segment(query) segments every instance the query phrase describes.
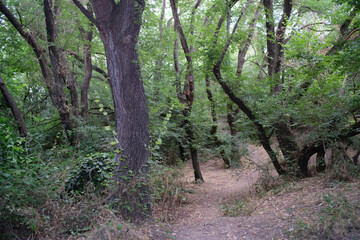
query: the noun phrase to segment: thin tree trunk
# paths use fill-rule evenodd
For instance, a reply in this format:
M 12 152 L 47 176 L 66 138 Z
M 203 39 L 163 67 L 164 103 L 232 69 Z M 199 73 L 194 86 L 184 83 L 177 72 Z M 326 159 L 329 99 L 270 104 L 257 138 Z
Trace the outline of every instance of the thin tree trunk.
M 177 97 L 180 102 L 185 104 L 186 102 L 186 98 L 184 94 L 182 93 L 181 88 L 181 75 L 180 66 L 178 58 L 178 39 L 177 37 L 174 41 L 174 52 L 173 50 L 174 65 L 176 76 L 175 84 L 176 88 Z M 179 144 L 179 149 L 180 159 L 184 162 L 187 160 L 185 147 L 184 149 L 183 144 L 183 142 L 180 141 Z M 181 123 L 179 127 L 182 128 L 184 128 L 185 124 L 185 118 Z M 184 140 L 186 143 L 186 145 L 189 145 L 186 138 Z
M 84 30 L 81 30 L 82 34 L 84 37 L 83 53 L 84 71 L 84 76 L 82 84 L 80 89 L 81 91 L 81 109 L 80 114 L 83 121 L 86 122 L 88 121 L 88 91 L 90 84 L 90 83 L 92 76 L 92 71 L 93 69 L 91 55 L 91 44 L 93 37 L 93 33 L 92 29 L 93 25 L 91 22 L 88 25 L 89 29 L 86 33 Z M 90 3 L 88 3 L 87 8 L 92 15 L 92 8 Z
M 21 137 L 27 137 L 28 133 L 28 131 L 24 120 L 20 110 L 11 95 L 7 88 L 5 83 L 0 73 L 0 89 L 4 98 L 6 103 L 7 103 L 11 110 L 15 119 Z
M 79 118 L 79 99 L 76 87 L 76 81 L 72 72 L 68 70 L 67 72 L 66 70 L 65 82 L 70 94 L 71 106 L 73 116 L 74 116 L 77 118 Z
M 227 120 L 229 127 L 231 136 L 235 137 L 237 133 L 237 131 L 235 127 L 235 120 L 236 122 L 235 115 L 236 115 L 231 103 L 228 102 L 227 105 Z
M 279 175 L 282 175 L 286 173 L 282 168 L 279 163 L 275 153 L 271 147 L 269 140 L 269 138 L 267 137 L 265 129 L 263 127 L 258 121 L 253 113 L 245 104 L 239 97 L 235 96 L 231 89 L 229 87 L 224 81 L 222 78 L 220 71 L 220 65 L 216 65 L 214 68 L 214 74 L 217 80 L 223 89 L 224 91 L 228 96 L 246 115 L 252 122 L 256 128 L 259 139 L 260 142 L 268 154 L 275 168 Z
M 215 102 L 213 98 L 210 86 L 210 78 L 207 74 L 205 77 L 206 87 L 207 96 L 211 106 L 210 105 L 211 110 L 212 122 L 212 126 L 210 131 L 211 137 L 212 135 L 213 140 L 217 147 L 221 147 L 223 144 L 217 136 L 216 134 L 217 130 L 217 123 L 218 125 L 217 118 L 215 108 Z M 230 168 L 231 164 L 229 158 L 227 157 L 224 149 L 220 149 L 220 155 L 222 158 L 224 162 L 225 166 L 225 168 Z
M 199 183 L 204 182 L 204 180 L 200 169 L 200 165 L 198 157 L 198 152 L 196 148 L 194 147 L 195 141 L 193 130 L 193 127 L 189 119 L 191 113 L 191 109 L 187 108 L 185 108 L 183 112 L 184 112 L 184 116 L 185 118 L 184 122 L 185 130 L 189 146 L 194 172 L 195 180 L 196 183 L 201 182 Z
M 194 145 L 194 139 L 193 128 L 189 118 L 190 118 L 192 105 L 194 101 L 194 89 L 195 87 L 194 82 L 193 63 L 191 55 L 191 51 L 188 44 L 181 25 L 177 11 L 176 2 L 175 0 L 170 0 L 170 3 L 175 23 L 174 26 L 179 36 L 180 40 L 187 62 L 187 69 L 186 78 L 183 91 L 184 98 L 180 95 L 178 90 L 178 95 L 179 99 L 184 99 L 185 104 L 187 105 L 183 112 L 185 129 L 186 134 L 189 145 L 193 166 L 194 168 L 195 182 L 204 182 L 200 169 L 200 165 L 198 159 L 198 154 L 197 150 Z M 194 15 L 194 12 L 201 2 L 201 0 L 198 0 L 191 15 Z M 176 66 L 177 58 L 175 50 L 174 52 L 175 68 L 177 68 L 180 66 Z M 177 88 L 179 91 L 179 82 Z M 179 71 L 177 69 L 177 74 Z
M 236 72 L 237 76 L 240 76 L 242 72 L 245 61 L 245 57 L 251 42 L 254 34 L 255 30 L 256 23 L 258 19 L 260 11 L 260 5 L 256 10 L 253 18 L 250 24 L 249 29 L 249 33 L 247 38 L 243 44 L 242 48 L 240 49 L 239 50 L 238 54 L 238 58 L 237 71 Z

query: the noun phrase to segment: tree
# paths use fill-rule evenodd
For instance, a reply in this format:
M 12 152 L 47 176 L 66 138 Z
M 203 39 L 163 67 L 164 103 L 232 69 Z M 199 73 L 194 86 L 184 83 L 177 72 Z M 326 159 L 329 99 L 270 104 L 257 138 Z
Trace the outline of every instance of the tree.
M 65 95 L 63 87 L 63 79 L 67 76 L 59 69 L 64 70 L 64 65 L 60 66 L 64 62 L 56 46 L 57 32 L 52 7 L 52 0 L 44 0 L 44 5 L 43 3 L 45 17 L 48 49 L 50 60 L 49 64 L 48 59 L 44 53 L 46 52 L 41 46 L 36 35 L 31 31 L 26 31 L 21 23 L 15 17 L 9 9 L 0 0 L 0 10 L 24 39 L 30 45 L 37 57 L 46 86 L 52 101 L 58 112 L 64 127 L 66 134 L 71 145 L 75 145 L 75 139 L 72 131 L 73 129 L 73 124 L 71 120 L 71 115 L 70 108 L 65 100 Z M 77 94 L 73 91 L 75 95 Z
M 4 81 L 0 73 L 0 91 L 1 91 L 6 102 L 10 108 L 12 112 L 16 122 L 21 137 L 27 137 L 28 133 L 28 129 L 27 128 L 21 112 L 13 98 L 8 90 Z
M 188 44 L 182 27 L 180 21 L 176 4 L 176 0 L 170 0 L 171 7 L 174 19 L 174 27 L 179 35 L 182 48 L 184 53 L 186 57 L 187 64 L 186 73 L 186 81 L 184 87 L 183 94 L 180 93 L 179 82 L 177 84 L 177 91 L 179 98 L 186 106 L 183 111 L 184 118 L 184 126 L 187 137 L 187 141 L 189 145 L 192 162 L 194 171 L 195 182 L 204 181 L 203 177 L 201 173 L 197 150 L 195 146 L 195 141 L 193 129 L 192 125 L 189 119 L 191 112 L 192 107 L 194 100 L 194 90 L 195 90 L 193 62 L 191 54 L 191 48 Z M 174 58 L 175 64 L 176 74 L 179 75 L 180 71 L 178 64 L 177 49 L 177 40 L 175 40 Z M 195 5 L 193 10 L 192 15 L 194 15 L 197 8 L 200 4 L 202 0 L 198 0 Z
M 131 182 L 135 179 L 145 178 L 148 168 L 146 164 L 149 154 L 148 115 L 148 111 L 143 84 L 140 78 L 140 70 L 136 48 L 137 38 L 139 34 L 141 23 L 141 18 L 145 5 L 145 1 L 141 0 L 123 0 L 118 3 L 112 0 L 91 0 L 96 19 L 78 0 L 72 0 L 84 14 L 97 28 L 100 34 L 105 50 L 107 65 L 114 105 L 115 115 L 117 146 L 119 153 L 115 155 L 118 165 L 115 170 L 115 174 L 116 182 L 119 183 L 117 194 L 121 199 L 131 206 L 131 211 L 122 209 L 125 216 L 133 220 L 138 221 L 144 220 L 150 213 L 149 198 L 149 192 L 145 185 L 140 186 L 135 192 L 129 187 Z

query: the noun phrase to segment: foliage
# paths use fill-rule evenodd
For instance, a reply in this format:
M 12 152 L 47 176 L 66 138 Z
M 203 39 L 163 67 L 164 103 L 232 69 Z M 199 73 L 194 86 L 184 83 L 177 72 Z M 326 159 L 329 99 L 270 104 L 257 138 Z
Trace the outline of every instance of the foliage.
M 1 118 L 0 127 L 4 130 L 0 132 L 0 151 L 1 155 L 0 164 L 0 217 L 0 238 L 5 239 L 12 238 L 12 232 L 16 232 L 24 237 L 36 231 L 38 227 L 36 220 L 37 209 L 45 203 L 48 194 L 55 194 L 54 189 L 57 189 L 59 186 L 58 182 L 51 180 L 57 168 L 49 164 L 45 163 L 36 157 L 29 155 L 27 145 L 25 139 L 17 138 L 13 130 Z
M 113 173 L 115 165 L 116 166 L 114 154 L 104 153 L 92 153 L 79 158 L 74 161 L 74 165 L 72 169 L 69 174 L 65 183 L 65 189 L 70 193 L 82 193 L 88 185 L 89 183 L 93 184 L 94 188 L 100 191 L 106 188 L 110 183 L 113 178 Z
M 117 143 L 112 141 L 115 117 L 109 82 L 95 68 L 106 69 L 106 60 L 101 39 L 96 31 L 91 43 L 85 41 L 81 31 L 95 29 L 70 1 L 55 1 L 58 38 L 54 44 L 62 51 L 61 56 L 66 63 L 65 70 L 74 76 L 78 88 L 84 79 L 84 64 L 76 58 L 75 53 L 82 60 L 84 43 L 91 44 L 93 75 L 88 93 L 89 105 L 88 118 L 86 122 L 74 115 L 75 108 L 70 103 L 72 99 L 66 80 L 64 86 L 64 101 L 68 103 L 77 140 L 75 146 L 69 146 L 61 120 L 49 94 L 33 50 L 17 32 L 4 15 L 0 15 L 0 70 L 10 91 L 22 112 L 29 130 L 29 140 L 17 138 L 10 110 L 0 95 L 0 213 L 1 233 L 6 230 L 2 226 L 21 234 L 21 229 L 27 229 L 24 234 L 40 232 L 57 222 L 64 234 L 82 234 L 90 227 L 94 227 L 92 220 L 99 211 L 93 207 L 109 189 L 115 165 L 111 147 Z M 261 8 L 241 75 L 236 74 L 238 55 L 249 33 L 249 24 L 259 1 L 253 1 L 243 17 L 227 52 L 221 69 L 224 80 L 254 114 L 256 122 L 263 126 L 268 138 L 273 140 L 276 122 L 284 119 L 296 136 L 296 143 L 299 148 L 315 142 L 321 142 L 333 152 L 326 177 L 330 180 L 348 181 L 359 176 L 357 167 L 352 164 L 345 150 L 359 148 L 359 136 L 340 140 L 336 137 L 347 127 L 359 121 L 360 109 L 359 85 L 360 41 L 358 29 L 360 25 L 358 0 L 327 0 L 315 1 L 304 0 L 294 3 L 292 15 L 288 22 L 281 69 L 278 75 L 282 91 L 276 94 L 270 92 L 274 78 L 267 76 L 267 53 L 265 11 Z M 184 186 L 179 182 L 180 174 L 177 168 L 180 161 L 189 159 L 189 146 L 186 140 L 183 110 L 186 106 L 178 99 L 177 87 L 183 88 L 187 70 L 186 57 L 180 50 L 178 55 L 180 74 L 174 71 L 174 44 L 177 34 L 174 30 L 169 6 L 165 6 L 163 19 L 161 16 L 161 1 L 149 1 L 144 13 L 141 33 L 138 39 L 139 62 L 149 108 L 150 156 L 151 173 L 149 177 L 154 206 L 171 209 L 187 201 Z M 252 121 L 235 107 L 237 136 L 230 136 L 226 121 L 229 99 L 214 80 L 212 68 L 220 54 L 236 19 L 242 11 L 246 1 L 239 1 L 229 10 L 224 1 L 208 0 L 202 2 L 192 15 L 194 1 L 178 1 L 181 21 L 187 41 L 192 50 L 195 89 L 195 99 L 189 119 L 192 125 L 195 140 L 192 147 L 199 150 L 204 161 L 222 152 L 232 161 L 231 166 L 236 168 L 240 158 L 247 155 L 247 142 L 259 143 L 258 133 Z M 38 1 L 2 1 L 21 23 L 23 27 L 37 38 L 46 57 L 47 49 L 45 21 L 42 4 Z M 259 166 L 263 169 L 253 191 L 261 197 L 270 190 L 279 191 L 282 180 L 271 175 L 268 167 Z M 329 209 L 338 209 L 334 212 L 324 213 L 325 218 L 330 219 L 334 214 L 343 217 L 339 210 L 348 211 L 345 201 L 331 195 L 326 203 Z M 213 123 L 204 80 L 207 75 L 211 77 L 211 86 L 218 123 Z M 243 211 L 243 201 L 221 206 L 227 215 Z M 212 123 L 220 125 L 216 134 L 222 145 L 216 145 L 210 133 Z M 275 20 L 281 19 L 282 0 L 274 5 Z M 352 20 L 344 36 L 340 36 L 341 26 L 348 20 Z M 323 223 L 329 237 L 338 237 L 327 224 L 333 220 Z M 222 27 L 215 33 L 220 17 L 225 17 Z M 81 91 L 79 87 L 76 92 L 80 97 Z M 134 190 L 140 189 L 135 182 Z

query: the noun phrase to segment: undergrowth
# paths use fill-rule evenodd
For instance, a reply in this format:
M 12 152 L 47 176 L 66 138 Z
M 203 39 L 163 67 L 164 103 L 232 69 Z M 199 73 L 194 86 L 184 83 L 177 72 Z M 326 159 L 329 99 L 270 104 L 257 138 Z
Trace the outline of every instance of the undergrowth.
M 327 194 L 322 196 L 322 200 L 320 204 L 322 207 L 319 213 L 316 214 L 311 221 L 307 221 L 301 218 L 297 219 L 293 228 L 286 232 L 290 239 L 360 239 L 360 201 L 357 199 L 350 201 L 343 195 L 341 193 L 337 194 Z
M 232 217 L 243 216 L 249 216 L 255 210 L 251 204 L 245 200 L 236 200 L 235 202 L 229 203 L 225 203 L 220 205 L 220 210 L 222 211 L 224 216 Z
M 175 210 L 175 207 L 181 204 L 185 204 L 187 201 L 186 192 L 183 182 L 178 180 L 182 177 L 182 173 L 178 167 L 171 167 L 163 165 L 157 162 L 152 162 L 151 166 L 150 175 L 150 188 L 152 191 L 152 201 L 153 207 L 156 211 L 161 212 L 160 216 L 161 220 L 168 220 L 171 212 Z

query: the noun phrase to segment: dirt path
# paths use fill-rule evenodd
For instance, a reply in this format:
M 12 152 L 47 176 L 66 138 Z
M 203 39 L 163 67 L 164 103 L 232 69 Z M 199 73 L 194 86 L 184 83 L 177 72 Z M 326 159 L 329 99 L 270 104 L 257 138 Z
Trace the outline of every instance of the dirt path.
M 199 240 L 204 239 L 208 240 L 229 239 L 273 239 L 277 236 L 281 236 L 281 222 L 274 217 L 262 216 L 261 215 L 248 217 L 223 217 L 223 213 L 219 206 L 225 204 L 240 201 L 249 193 L 251 187 L 259 177 L 259 173 L 254 166 L 238 169 L 225 169 L 221 159 L 215 159 L 202 164 L 201 167 L 205 182 L 201 184 L 195 184 L 191 164 L 187 165 L 184 170 L 185 176 L 183 179 L 186 189 L 190 190 L 194 193 L 188 195 L 189 204 L 178 207 L 176 215 L 176 219 L 173 223 L 174 229 L 174 235 L 177 240 Z M 262 148 L 251 145 L 248 149 L 250 158 L 258 164 L 266 164 L 267 154 Z M 274 229 L 273 227 L 275 222 L 279 227 Z
M 343 211 L 350 201 L 356 207 L 360 201 L 360 181 L 355 181 L 348 183 L 330 182 L 323 176 L 308 178 L 295 182 L 282 183 L 277 190 L 269 191 L 259 199 L 251 199 L 250 203 L 253 205 L 250 213 L 237 217 L 225 217 L 220 207 L 224 204 L 232 204 L 249 196 L 249 192 L 253 189 L 253 185 L 260 176 L 260 172 L 256 169 L 255 165 L 267 165 L 271 170 L 272 166 L 268 162 L 266 152 L 260 147 L 252 145 L 248 146 L 249 158 L 257 164 L 236 170 L 230 169 L 225 170 L 221 159 L 213 160 L 201 164 L 202 172 L 205 182 L 201 184 L 194 184 L 193 170 L 190 164 L 183 169 L 185 175 L 182 179 L 186 189 L 194 194 L 188 194 L 188 204 L 184 204 L 178 207 L 170 224 L 173 230 L 172 237 L 178 240 L 235 240 L 244 239 L 257 240 L 288 239 L 294 237 L 299 240 L 299 231 L 306 226 L 305 230 L 314 227 L 319 228 L 320 216 L 324 216 L 323 207 L 329 207 L 329 196 L 335 202 L 344 197 L 349 200 L 337 210 Z M 340 232 L 334 233 L 330 239 L 360 239 L 360 230 L 353 231 L 354 224 L 347 228 L 348 220 L 333 219 L 331 217 L 325 221 L 341 222 L 346 227 L 340 228 Z M 319 235 L 304 231 L 300 233 L 300 239 L 319 239 Z M 354 222 L 359 222 L 360 218 L 356 215 Z M 276 175 L 274 170 L 271 174 Z M 326 228 L 321 230 L 326 232 Z

